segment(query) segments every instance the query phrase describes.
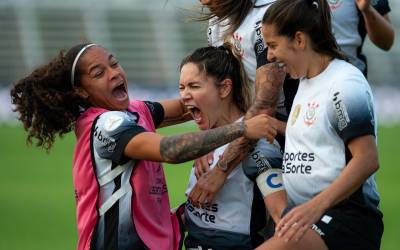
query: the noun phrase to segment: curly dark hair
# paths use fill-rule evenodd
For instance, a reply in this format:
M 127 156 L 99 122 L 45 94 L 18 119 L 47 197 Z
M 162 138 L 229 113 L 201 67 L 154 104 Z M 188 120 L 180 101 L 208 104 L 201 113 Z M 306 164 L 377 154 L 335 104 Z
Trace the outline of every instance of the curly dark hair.
M 27 144 L 32 144 L 32 139 L 36 137 L 37 141 L 36 146 L 41 147 L 49 151 L 55 140 L 56 134 L 60 137 L 74 129 L 75 123 L 81 112 L 82 108 L 86 108 L 89 104 L 82 98 L 76 94 L 71 83 L 71 70 L 73 62 L 76 56 L 81 49 L 89 43 L 77 45 L 69 49 L 67 53 L 63 50 L 58 53 L 60 54 L 47 64 L 36 69 L 30 74 L 24 78 L 17 81 L 11 89 L 10 93 L 11 97 L 11 101 L 16 107 L 12 110 L 19 113 L 19 120 L 23 123 L 24 127 L 27 132 Z M 76 86 L 80 85 L 79 78 L 81 73 L 77 64 L 76 77 Z

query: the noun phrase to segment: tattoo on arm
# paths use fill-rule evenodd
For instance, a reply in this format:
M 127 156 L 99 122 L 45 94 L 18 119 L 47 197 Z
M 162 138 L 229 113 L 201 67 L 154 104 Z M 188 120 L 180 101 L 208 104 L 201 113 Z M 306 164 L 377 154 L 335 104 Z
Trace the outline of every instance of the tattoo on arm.
M 256 81 L 256 96 L 255 101 L 250 108 L 246 117 L 250 116 L 250 117 L 260 113 L 265 113 L 269 115 L 274 115 L 279 97 L 279 94 L 283 84 L 286 74 L 278 64 L 275 63 L 271 64 L 265 65 L 258 69 L 257 68 Z
M 210 130 L 173 136 L 163 137 L 160 143 L 160 154 L 164 161 L 172 163 L 179 163 L 195 159 L 206 154 L 207 153 L 216 148 L 230 142 L 235 139 L 245 134 L 245 122 L 239 122 Z
M 257 142 L 257 140 L 250 140 L 246 138 L 242 137 L 232 142 L 224 152 L 222 156 L 219 160 L 222 164 L 226 164 L 228 167 L 228 172 L 232 171 L 239 163 L 245 159 L 248 154 L 253 148 Z

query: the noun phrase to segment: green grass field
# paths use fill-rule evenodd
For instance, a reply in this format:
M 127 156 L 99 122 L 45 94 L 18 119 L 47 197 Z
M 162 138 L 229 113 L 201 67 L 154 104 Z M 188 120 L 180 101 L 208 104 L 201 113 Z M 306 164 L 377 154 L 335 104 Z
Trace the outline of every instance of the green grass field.
M 76 244 L 75 202 L 72 181 L 72 156 L 74 137 L 71 133 L 63 139 L 57 141 L 53 149 L 49 154 L 33 147 L 27 147 L 25 143 L 25 134 L 22 128 L 8 125 L 0 124 L 0 136 L 1 144 L 0 157 L 1 161 L 0 186 L 0 248 L 9 250 L 18 249 L 74 249 Z M 382 200 L 381 207 L 384 213 L 385 229 L 382 246 L 382 250 L 399 250 L 400 242 L 399 231 L 397 227 L 400 223 L 400 200 L 398 195 L 400 171 L 396 162 L 395 158 L 399 153 L 398 141 L 400 133 L 400 125 L 393 127 L 379 127 L 379 145 L 381 168 L 378 173 L 377 178 Z M 190 168 L 190 163 L 177 165 L 165 165 L 169 191 L 172 207 L 184 201 L 184 193 Z M 195 129 L 192 124 L 187 124 L 172 128 L 161 130 L 162 134 L 176 134 Z

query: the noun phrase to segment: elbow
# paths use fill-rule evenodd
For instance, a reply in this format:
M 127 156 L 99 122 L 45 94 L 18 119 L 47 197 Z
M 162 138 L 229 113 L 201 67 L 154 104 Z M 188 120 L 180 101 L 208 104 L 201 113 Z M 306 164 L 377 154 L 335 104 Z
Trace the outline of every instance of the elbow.
M 370 158 L 369 165 L 370 173 L 371 175 L 378 171 L 380 167 L 379 160 L 378 161 L 378 157 L 379 156 L 375 155 L 374 156 Z
M 385 51 L 389 51 L 392 47 L 394 42 L 394 40 L 388 42 L 384 44 L 382 44 L 382 46 L 380 48 Z
M 387 35 L 386 39 L 381 39 L 377 42 L 380 44 L 377 44 L 378 47 L 385 51 L 389 51 L 393 46 L 395 38 L 394 30 L 393 29 L 391 33 Z

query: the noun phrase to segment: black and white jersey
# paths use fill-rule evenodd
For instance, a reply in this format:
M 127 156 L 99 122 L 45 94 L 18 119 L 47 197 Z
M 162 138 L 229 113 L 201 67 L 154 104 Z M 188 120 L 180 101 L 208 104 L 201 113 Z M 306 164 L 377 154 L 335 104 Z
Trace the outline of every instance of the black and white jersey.
M 138 120 L 141 119 L 138 113 L 126 111 L 109 111 L 100 115 L 94 122 L 91 137 L 92 157 L 95 174 L 100 187 L 98 196 L 99 204 L 103 204 L 99 209 L 99 217 L 93 239 L 94 243 L 95 249 L 103 249 L 106 243 L 114 242 L 121 249 L 128 249 L 134 246 L 144 245 L 136 232 L 132 215 L 132 187 L 130 182 L 136 163 L 134 159 L 129 158 L 124 155 L 124 150 L 129 141 L 135 136 L 147 130 L 138 124 Z M 164 111 L 160 103 L 146 102 L 156 127 L 164 118 Z
M 354 66 L 342 60 L 334 59 L 322 73 L 311 79 L 301 78 L 298 91 L 294 101 L 287 125 L 285 151 L 283 159 L 283 182 L 289 198 L 290 206 L 301 204 L 311 199 L 330 185 L 339 175 L 351 158 L 347 145 L 351 139 L 365 135 L 376 135 L 376 121 L 371 90 L 363 74 Z M 370 176 L 360 189 L 348 199 L 353 202 L 376 211 L 379 203 L 379 197 L 375 183 L 374 176 Z

